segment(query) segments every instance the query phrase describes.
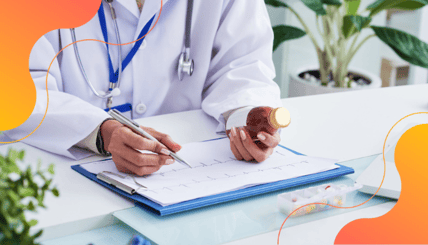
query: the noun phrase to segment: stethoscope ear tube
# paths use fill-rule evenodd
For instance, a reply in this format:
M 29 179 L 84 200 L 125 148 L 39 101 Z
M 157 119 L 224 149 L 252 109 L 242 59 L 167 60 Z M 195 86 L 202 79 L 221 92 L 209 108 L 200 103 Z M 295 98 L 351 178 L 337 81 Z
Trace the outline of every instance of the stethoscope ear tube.
M 190 50 L 191 42 L 191 30 L 192 22 L 193 8 L 193 4 L 194 4 L 193 0 L 188 0 L 187 12 L 186 16 L 186 20 L 185 37 L 185 46 L 186 50 L 188 47 Z
M 193 12 L 193 8 L 194 0 L 188 0 L 186 19 L 185 38 L 185 49 L 183 53 L 182 52 L 179 59 L 178 68 L 178 77 L 181 82 L 184 78 L 185 73 L 186 74 L 190 76 L 192 76 L 194 71 L 194 61 L 190 57 L 191 35 L 192 18 Z
M 101 92 L 99 92 L 95 89 L 90 81 L 89 77 L 87 75 L 82 63 L 79 50 L 76 41 L 76 37 L 75 30 L 76 29 L 72 28 L 70 30 L 74 49 L 77 62 L 80 70 L 83 75 L 85 81 L 90 88 L 93 93 L 98 97 L 102 99 L 107 99 L 116 96 L 120 95 L 120 91 L 119 88 L 113 88 L 112 91 L 108 91 L 107 93 Z
M 96 90 L 92 84 L 84 69 L 78 47 L 76 39 L 75 29 L 73 28 L 70 29 L 73 45 L 77 62 L 80 70 L 83 75 L 84 79 L 86 83 L 94 94 L 98 97 L 102 99 L 108 99 L 107 106 L 111 105 L 112 97 L 119 96 L 120 92 L 119 87 L 120 87 L 121 75 L 123 69 L 121 60 L 120 59 L 122 56 L 122 50 L 119 30 L 116 17 L 115 11 L 112 5 L 113 0 L 103 0 L 109 5 L 112 16 L 115 29 L 118 46 L 118 76 L 116 84 L 110 81 L 109 86 L 109 91 L 105 92 L 101 92 Z M 185 74 L 192 76 L 194 69 L 194 61 L 190 57 L 191 33 L 192 20 L 194 0 L 188 0 L 187 12 L 186 17 L 185 42 L 185 49 L 181 55 L 180 55 L 178 67 L 178 76 L 180 80 L 183 80 Z
M 87 84 L 90 88 L 93 93 L 98 97 L 105 99 L 111 97 L 110 94 L 103 94 L 103 95 L 99 93 L 96 90 L 93 86 L 88 77 L 83 66 L 80 55 L 77 45 L 75 30 L 76 29 L 72 28 L 70 29 L 73 46 L 75 53 L 76 59 L 80 70 Z
M 109 99 L 107 106 L 111 105 L 111 98 L 114 97 L 119 96 L 121 92 L 119 88 L 121 79 L 122 67 L 122 62 L 118 58 L 118 78 L 117 83 L 109 82 L 109 91 L 105 92 L 100 91 L 100 92 L 95 89 L 92 84 L 84 69 L 79 51 L 77 44 L 75 31 L 74 27 L 70 29 L 74 49 L 76 58 L 80 69 L 84 77 L 85 81 L 90 88 L 93 93 L 98 97 L 102 99 Z M 118 45 L 118 57 L 122 57 L 122 50 L 119 29 L 117 23 L 114 7 L 110 4 L 114 1 L 112 0 L 105 0 L 109 5 L 111 12 L 115 29 L 116 37 Z

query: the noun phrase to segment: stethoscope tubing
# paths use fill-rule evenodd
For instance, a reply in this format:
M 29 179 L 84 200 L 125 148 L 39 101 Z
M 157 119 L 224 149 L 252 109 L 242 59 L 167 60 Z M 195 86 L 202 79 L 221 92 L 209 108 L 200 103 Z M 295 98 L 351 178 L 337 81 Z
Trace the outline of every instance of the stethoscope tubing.
M 190 49 L 191 45 L 191 29 L 192 23 L 193 7 L 194 1 L 192 0 L 188 0 L 187 11 L 186 18 L 185 37 L 185 47 L 186 49 Z
M 115 11 L 115 10 L 112 5 L 111 2 L 106 2 L 108 3 L 112 14 L 113 22 L 115 29 L 116 39 L 118 44 L 118 78 L 116 86 L 118 88 L 120 87 L 122 68 L 122 61 L 121 63 L 122 55 L 122 42 L 121 42 L 119 30 L 117 21 L 117 17 Z M 112 83 L 110 82 L 111 89 L 114 89 L 114 83 Z
M 75 31 L 74 28 L 72 28 L 70 29 L 73 45 L 77 62 L 80 70 L 83 76 L 85 81 L 93 93 L 98 97 L 102 99 L 106 99 L 110 97 L 112 96 L 109 94 L 102 95 L 98 93 L 98 91 L 94 88 L 87 75 L 82 63 L 78 47 L 77 47 Z
M 109 91 L 106 93 L 102 93 L 96 90 L 92 84 L 84 68 L 81 58 L 79 50 L 77 44 L 77 40 L 74 27 L 70 29 L 73 45 L 77 62 L 80 70 L 83 75 L 84 79 L 86 83 L 94 94 L 98 97 L 102 99 L 108 99 L 107 106 L 111 105 L 112 97 L 118 94 L 114 94 L 115 90 L 119 91 L 122 73 L 122 45 L 120 37 L 120 32 L 118 26 L 115 10 L 112 4 L 113 0 L 105 0 L 109 6 L 111 13 L 116 36 L 116 40 L 118 45 L 118 77 L 116 83 L 109 81 Z M 190 59 L 191 33 L 192 20 L 194 0 L 188 0 L 188 3 L 186 16 L 185 39 L 185 48 L 183 54 L 182 52 L 183 59 L 180 59 L 178 66 L 178 70 L 180 81 L 183 78 L 182 73 L 187 73 L 191 76 L 193 72 L 193 60 Z M 184 66 L 185 68 L 187 63 L 187 67 L 191 67 L 191 71 L 184 71 Z
M 116 37 L 116 40 L 118 44 L 118 77 L 117 84 L 109 82 L 109 90 L 106 94 L 102 94 L 95 89 L 85 71 L 77 44 L 75 29 L 73 28 L 70 29 L 74 49 L 77 62 L 80 70 L 84 77 L 85 82 L 90 88 L 93 93 L 98 97 L 102 99 L 108 99 L 114 97 L 113 91 L 115 88 L 119 88 L 121 79 L 122 71 L 122 64 L 121 60 L 122 54 L 122 45 L 120 37 L 120 32 L 118 27 L 117 20 L 114 7 L 111 4 L 112 1 L 106 1 L 109 5 L 112 16 Z

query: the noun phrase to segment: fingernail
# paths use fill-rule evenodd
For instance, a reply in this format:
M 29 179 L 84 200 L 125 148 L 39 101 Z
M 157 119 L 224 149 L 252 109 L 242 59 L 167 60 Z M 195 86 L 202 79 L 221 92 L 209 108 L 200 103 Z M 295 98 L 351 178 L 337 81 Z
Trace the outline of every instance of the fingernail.
M 230 141 L 234 141 L 233 140 L 232 134 L 229 134 L 229 137 Z
M 264 141 L 266 138 L 267 137 L 262 134 L 259 134 L 258 137 L 260 140 Z
M 174 163 L 175 162 L 174 159 L 167 159 L 165 163 L 166 165 L 170 165 Z
M 244 131 L 242 130 L 240 130 L 241 138 L 241 139 L 245 141 L 246 139 L 246 135 Z
M 232 136 L 235 137 L 236 135 L 236 131 L 235 127 L 232 127 L 231 132 L 232 130 Z
M 161 152 L 161 154 L 168 155 L 170 155 L 171 152 L 170 151 L 166 149 L 162 149 Z

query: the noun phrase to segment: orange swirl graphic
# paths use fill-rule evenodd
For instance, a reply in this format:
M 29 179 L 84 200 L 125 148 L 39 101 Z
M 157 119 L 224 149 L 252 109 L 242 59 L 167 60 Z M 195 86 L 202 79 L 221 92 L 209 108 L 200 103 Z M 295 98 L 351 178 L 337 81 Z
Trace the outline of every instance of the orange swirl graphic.
M 36 102 L 36 89 L 28 69 L 28 59 L 34 45 L 40 37 L 46 33 L 55 29 L 73 26 L 78 26 L 82 25 L 90 20 L 100 5 L 100 0 L 85 0 L 63 1 L 40 0 L 36 1 L 2 1 L 2 11 L 0 17 L 0 32 L 2 36 L 0 40 L 0 52 L 1 56 L 0 65 L 1 82 L 0 97 L 0 131 L 9 130 L 17 127 L 23 123 L 28 119 L 32 112 Z
M 76 43 L 82 42 L 91 41 L 99 42 L 105 44 L 117 46 L 122 46 L 132 44 L 144 38 L 154 29 L 158 22 L 160 18 L 162 12 L 163 4 L 163 0 L 161 0 L 161 4 L 159 13 L 154 25 L 151 28 L 145 35 L 138 39 L 134 41 L 126 43 L 121 44 L 111 43 L 96 39 L 87 39 L 79 40 L 75 42 L 69 44 L 59 51 L 52 60 L 47 71 L 46 78 L 46 84 L 47 102 L 46 109 L 43 117 L 41 121 L 35 129 L 26 136 L 20 139 L 12 141 L 6 142 L 0 142 L 0 144 L 13 143 L 18 142 L 25 139 L 31 135 L 40 127 L 44 120 L 46 116 L 48 109 L 49 105 L 48 78 L 49 72 L 53 63 L 60 53 L 67 48 L 71 46 Z M 27 119 L 30 116 L 28 115 Z M 33 86 L 34 88 L 34 83 Z
M 389 212 L 380 217 L 369 219 L 361 219 L 353 221 L 343 227 L 336 237 L 335 244 L 428 244 L 427 228 L 428 226 L 428 209 L 425 207 L 428 200 L 428 184 L 427 180 L 428 168 L 428 124 L 421 124 L 410 129 L 402 135 L 397 144 L 395 150 L 395 163 L 401 179 L 402 183 L 401 195 L 396 204 Z M 428 114 L 428 112 L 423 112 L 410 115 L 405 118 L 419 114 Z
M 312 203 L 304 205 L 296 209 L 287 216 L 287 217 L 282 224 L 279 231 L 277 240 L 277 244 L 279 245 L 281 232 L 286 221 L 294 214 L 300 209 L 311 205 L 324 205 L 329 206 L 334 208 L 345 209 L 350 209 L 358 207 L 363 205 L 370 201 L 379 191 L 382 186 L 383 183 L 385 178 L 386 170 L 385 149 L 387 140 L 391 132 L 396 126 L 398 124 L 405 119 L 414 115 L 421 114 L 428 114 L 428 112 L 421 112 L 417 113 L 414 113 L 402 118 L 396 123 L 393 126 L 389 131 L 385 139 L 383 147 L 383 155 L 384 167 L 384 171 L 381 183 L 376 192 L 369 199 L 362 203 L 354 206 L 348 207 L 335 206 L 330 204 L 320 203 Z M 427 140 L 428 142 L 428 137 Z

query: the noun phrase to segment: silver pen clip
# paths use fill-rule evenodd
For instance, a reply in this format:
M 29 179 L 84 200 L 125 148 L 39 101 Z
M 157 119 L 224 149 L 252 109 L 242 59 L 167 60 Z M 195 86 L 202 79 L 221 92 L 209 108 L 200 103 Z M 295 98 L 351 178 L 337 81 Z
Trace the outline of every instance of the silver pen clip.
M 123 176 L 110 172 L 106 171 L 100 172 L 102 173 L 97 174 L 97 179 L 98 179 L 119 189 L 126 192 L 131 195 L 135 194 L 138 189 L 136 191 L 136 189 L 118 181 L 106 175 L 107 174 L 105 173 L 114 175 L 124 179 L 127 177 L 132 177 L 133 180 L 135 184 L 139 186 L 139 188 L 147 189 L 148 188 L 144 186 L 137 182 L 133 176 L 127 176 L 129 175 Z

